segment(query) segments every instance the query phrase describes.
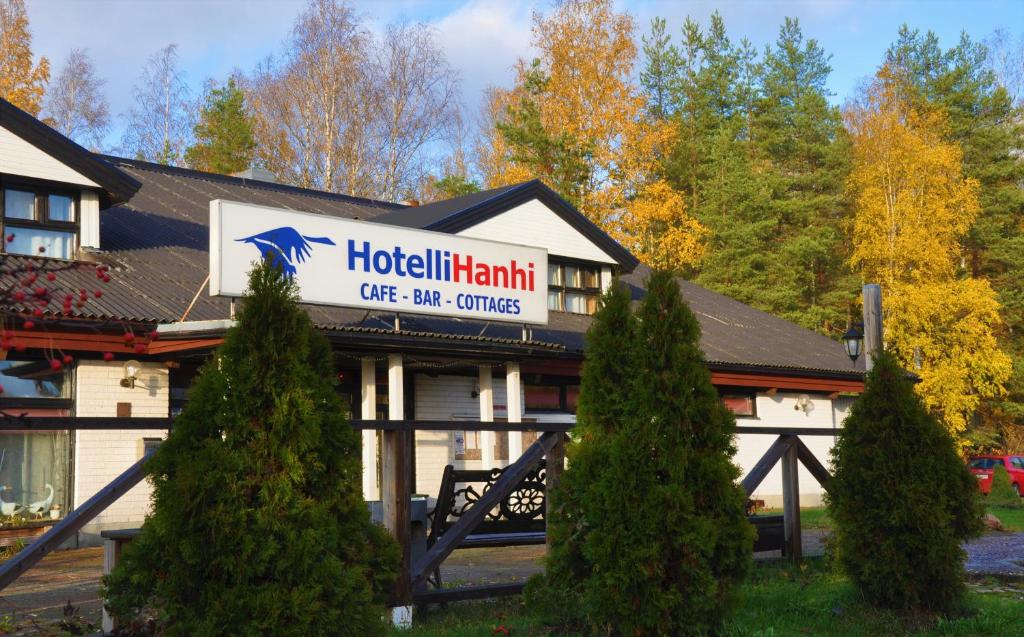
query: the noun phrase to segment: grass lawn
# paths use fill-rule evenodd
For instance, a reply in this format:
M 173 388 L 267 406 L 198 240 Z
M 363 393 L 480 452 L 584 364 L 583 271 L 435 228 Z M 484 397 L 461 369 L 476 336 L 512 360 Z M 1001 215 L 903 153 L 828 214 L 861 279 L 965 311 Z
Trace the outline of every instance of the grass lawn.
M 927 636 L 1024 635 L 1024 587 L 1008 585 L 973 586 L 969 598 L 967 616 L 954 619 L 935 619 L 902 616 L 873 609 L 860 602 L 853 588 L 845 579 L 830 572 L 822 559 L 805 560 L 802 568 L 783 561 L 759 562 L 742 589 L 734 615 L 725 634 L 730 637 L 780 637 L 792 635 L 867 637 L 882 635 L 904 635 Z M 537 637 L 555 635 L 530 614 L 519 597 L 500 600 L 456 604 L 417 617 L 412 631 L 393 631 L 393 637 L 488 637 L 505 634 L 495 631 L 501 625 L 509 630 L 509 637 Z
M 1013 509 L 1004 507 L 993 506 L 987 507 L 987 511 L 998 517 L 1008 531 L 1024 532 L 1024 508 Z M 826 507 L 801 508 L 801 527 L 807 529 L 831 528 L 831 522 Z M 782 509 L 764 509 L 758 515 L 782 515 Z
M 1024 532 L 1024 508 L 1010 508 L 993 506 L 987 507 L 987 511 L 997 517 L 1008 531 Z

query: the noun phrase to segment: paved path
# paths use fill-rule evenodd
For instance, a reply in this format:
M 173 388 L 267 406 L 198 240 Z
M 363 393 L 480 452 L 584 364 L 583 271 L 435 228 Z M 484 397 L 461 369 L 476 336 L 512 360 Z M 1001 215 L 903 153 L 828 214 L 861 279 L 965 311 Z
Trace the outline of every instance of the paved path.
M 50 625 L 61 618 L 64 606 L 69 601 L 80 609 L 80 616 L 96 625 L 100 623 L 101 607 L 99 588 L 102 565 L 102 548 L 88 548 L 53 553 L 0 594 L 0 618 L 13 615 L 16 624 L 23 627 L 13 635 L 32 635 L 38 633 L 41 626 Z M 446 585 L 466 585 L 522 581 L 541 570 L 545 546 L 527 546 L 495 549 L 468 549 L 455 551 L 442 567 L 442 576 Z M 968 554 L 967 571 L 974 576 L 988 575 L 1024 580 L 1024 533 L 992 533 L 966 545 Z M 823 540 L 828 531 L 812 528 L 803 533 L 804 554 L 810 556 L 823 554 Z M 780 557 L 779 551 L 756 554 L 760 558 Z
M 966 548 L 968 555 L 966 569 L 970 575 L 987 575 L 1024 581 L 1024 533 L 990 533 L 967 544 Z

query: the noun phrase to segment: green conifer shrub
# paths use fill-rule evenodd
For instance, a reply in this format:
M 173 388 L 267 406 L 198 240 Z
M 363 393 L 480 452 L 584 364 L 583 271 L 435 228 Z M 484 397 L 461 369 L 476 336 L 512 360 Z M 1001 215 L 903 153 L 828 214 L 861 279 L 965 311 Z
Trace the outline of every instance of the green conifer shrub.
M 153 484 L 152 509 L 139 537 L 126 548 L 116 569 L 105 581 L 108 607 L 124 620 L 153 612 L 164 635 L 329 635 L 358 636 L 383 634 L 384 594 L 396 577 L 397 549 L 384 530 L 372 524 L 361 493 L 360 440 L 347 422 L 337 393 L 330 346 L 298 305 L 295 284 L 267 265 L 255 267 L 238 321 L 212 359 L 201 370 L 171 434 L 151 458 L 146 470 Z
M 552 545 L 544 578 L 532 583 L 527 596 L 553 621 L 594 635 L 705 635 L 721 627 L 734 588 L 745 573 L 751 557 L 753 530 L 745 519 L 743 494 L 736 482 L 739 472 L 732 462 L 734 417 L 720 402 L 699 348 L 699 325 L 681 298 L 677 282 L 669 272 L 654 272 L 648 280 L 648 292 L 635 318 L 629 316 L 625 291 L 613 289 L 605 297 L 589 334 L 576 428 L 563 481 L 553 497 L 556 509 L 548 526 Z
M 899 610 L 922 610 L 946 613 L 956 610 L 965 593 L 962 542 L 982 533 L 981 507 L 976 480 L 957 453 L 955 443 L 944 426 L 927 410 L 914 390 L 912 381 L 889 352 L 877 356 L 863 391 L 844 423 L 831 456 L 835 470 L 826 498 L 834 528 L 834 547 L 838 565 L 872 605 Z
M 1008 471 L 1001 463 L 994 467 L 990 493 L 989 491 L 987 502 L 988 506 L 1000 506 L 1010 508 L 1024 508 L 1024 501 L 1014 488 L 1013 484 Z

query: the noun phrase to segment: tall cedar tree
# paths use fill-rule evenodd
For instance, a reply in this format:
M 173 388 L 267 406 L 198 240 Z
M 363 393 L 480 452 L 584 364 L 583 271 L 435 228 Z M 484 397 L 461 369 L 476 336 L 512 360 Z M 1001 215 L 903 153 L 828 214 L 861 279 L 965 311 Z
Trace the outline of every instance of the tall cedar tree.
M 719 628 L 725 616 L 733 590 L 748 568 L 754 532 L 745 519 L 743 495 L 736 482 L 739 472 L 732 463 L 734 418 L 719 400 L 698 345 L 700 326 L 681 298 L 677 280 L 666 270 L 650 275 L 647 294 L 635 318 L 629 317 L 627 292 L 616 288 L 607 295 L 588 338 L 588 358 L 584 368 L 579 411 L 579 435 L 571 447 L 569 468 L 559 491 L 553 495 L 557 513 L 550 524 L 553 545 L 546 580 L 533 586 L 531 597 L 558 620 L 597 635 L 705 635 Z
M 889 352 L 878 355 L 867 378 L 865 390 L 853 406 L 831 455 L 835 471 L 826 498 L 835 527 L 834 536 L 839 565 L 870 603 L 884 608 L 949 612 L 957 608 L 965 593 L 962 542 L 981 533 L 981 508 L 976 480 L 959 456 L 949 431 L 927 410 L 915 392 L 912 381 Z
M 349 425 L 336 390 L 330 347 L 297 304 L 296 286 L 266 264 L 255 267 L 237 326 L 231 329 L 212 360 L 203 367 L 171 434 L 150 460 L 147 471 L 153 483 L 153 511 L 106 583 L 108 604 L 120 618 L 135 617 L 140 610 L 155 610 L 168 635 L 342 635 L 355 637 L 383 634 L 383 593 L 396 576 L 397 548 L 382 529 L 372 524 L 360 490 L 359 438 Z
M 223 174 L 230 174 L 242 171 L 251 165 L 255 150 L 254 128 L 252 120 L 246 109 L 245 94 L 232 77 L 223 87 L 213 88 L 208 92 L 197 123 L 194 128 L 195 143 L 185 151 L 185 161 L 193 169 Z

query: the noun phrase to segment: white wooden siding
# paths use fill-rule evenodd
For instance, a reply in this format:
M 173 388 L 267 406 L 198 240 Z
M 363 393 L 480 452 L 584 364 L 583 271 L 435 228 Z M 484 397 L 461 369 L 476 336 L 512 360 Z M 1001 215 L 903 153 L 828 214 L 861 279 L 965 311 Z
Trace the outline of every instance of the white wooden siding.
M 489 219 L 457 233 L 463 236 L 523 245 L 546 248 L 551 255 L 611 264 L 616 262 L 611 257 L 565 221 L 539 200 L 531 200 Z
M 80 200 L 80 241 L 82 247 L 100 248 L 100 209 L 98 193 L 83 189 Z
M 416 419 L 429 420 L 448 420 L 457 419 L 478 420 L 480 412 L 479 399 L 472 396 L 477 386 L 477 377 L 446 375 L 432 376 L 425 374 L 416 374 L 415 381 L 414 413 Z M 439 487 L 442 473 L 445 466 L 450 463 L 459 468 L 476 469 L 483 468 L 481 461 L 454 461 L 454 432 L 417 431 L 416 436 L 416 492 L 435 498 Z M 507 418 L 506 387 L 504 377 L 494 377 L 493 385 L 494 417 Z M 525 394 L 521 393 L 520 400 L 525 412 Z
M 0 125 L 0 173 L 93 187 L 99 187 L 96 183 L 25 141 Z
M 853 399 L 839 397 L 834 401 L 822 394 L 808 394 L 815 409 L 807 413 L 794 408 L 801 393 L 787 393 L 779 392 L 774 397 L 761 393 L 756 396 L 756 408 L 757 418 L 737 418 L 737 424 L 741 426 L 828 428 L 841 428 Z M 737 453 L 734 459 L 741 469 L 744 477 L 778 437 L 773 434 L 742 434 L 737 437 Z M 768 507 L 780 507 L 782 503 L 782 489 L 781 466 L 777 464 L 753 494 L 752 499 L 764 500 Z M 799 470 L 799 487 L 802 506 L 817 506 L 821 504 L 824 491 L 801 463 Z M 802 440 L 824 466 L 831 469 L 829 453 L 835 441 L 834 436 L 801 436 Z
M 159 363 L 145 363 L 135 389 L 121 387 L 119 382 L 123 375 L 121 362 L 81 361 L 76 368 L 76 392 L 75 411 L 77 416 L 116 417 L 117 402 L 131 403 L 133 417 L 166 417 L 168 413 L 168 369 Z M 80 431 L 75 432 L 74 485 L 74 506 L 78 507 L 142 457 L 143 438 L 164 438 L 167 432 L 163 430 L 108 430 Z M 132 528 L 140 526 L 149 508 L 152 485 L 147 481 L 139 484 L 121 497 L 86 526 L 79 535 L 82 545 L 99 545 L 99 531 L 114 528 Z

